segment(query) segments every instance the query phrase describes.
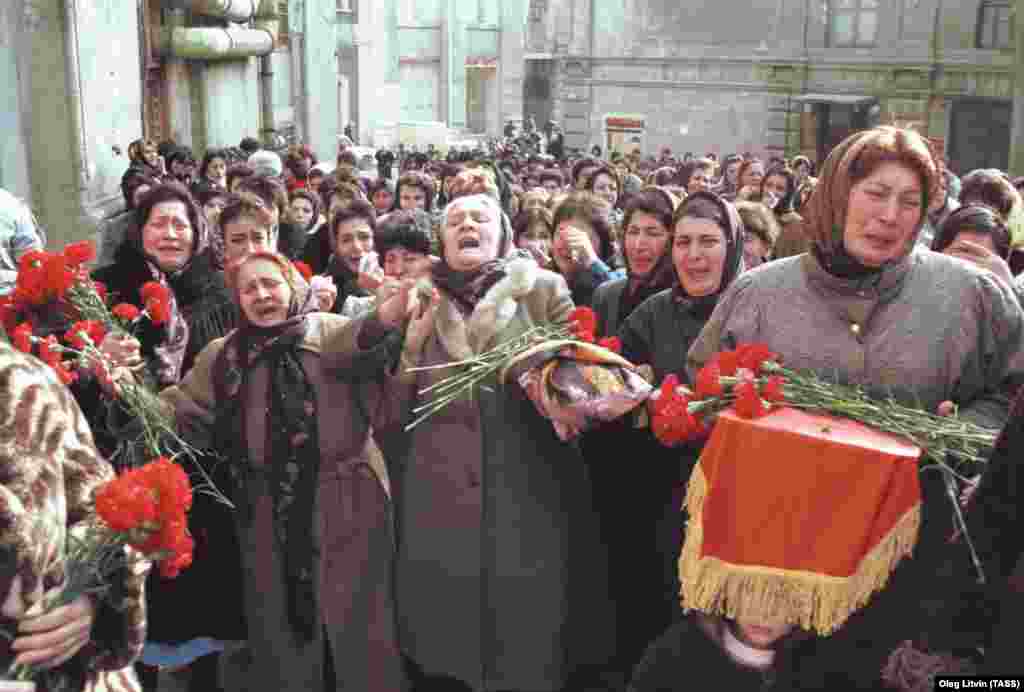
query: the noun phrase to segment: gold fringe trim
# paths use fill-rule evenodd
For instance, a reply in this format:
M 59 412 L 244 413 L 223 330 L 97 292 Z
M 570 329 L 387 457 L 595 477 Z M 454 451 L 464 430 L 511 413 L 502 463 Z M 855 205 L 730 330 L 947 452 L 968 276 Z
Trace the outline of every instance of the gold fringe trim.
M 883 588 L 899 561 L 910 554 L 916 544 L 921 514 L 920 502 L 905 513 L 891 530 L 864 558 L 850 577 L 836 577 L 804 571 L 731 564 L 713 557 L 700 557 L 703 540 L 703 506 L 709 489 L 699 461 L 691 476 L 684 505 L 689 513 L 686 538 L 679 562 L 682 604 L 684 608 L 729 618 L 775 616 L 780 617 L 822 635 L 829 635 L 841 626 L 852 614 L 865 605 L 873 594 Z

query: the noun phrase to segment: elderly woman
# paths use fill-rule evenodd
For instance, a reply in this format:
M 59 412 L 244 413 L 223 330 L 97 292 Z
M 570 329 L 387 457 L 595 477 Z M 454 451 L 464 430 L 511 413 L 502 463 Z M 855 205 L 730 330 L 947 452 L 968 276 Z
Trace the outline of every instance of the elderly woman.
M 740 274 L 743 252 L 742 225 L 733 207 L 708 191 L 691 195 L 675 210 L 649 189 L 626 209 L 630 216 L 627 233 L 654 235 L 650 238 L 626 238 L 626 253 L 632 275 L 624 282 L 640 284 L 635 289 L 615 281 L 598 288 L 594 305 L 601 323 L 615 328 L 622 342 L 622 354 L 633 363 L 651 366 L 655 383 L 674 373 L 684 382 L 686 352 L 710 314 L 721 292 Z M 591 471 L 604 542 L 608 548 L 613 601 L 617 606 L 616 625 L 617 647 L 613 667 L 623 676 L 633 669 L 648 643 L 662 632 L 678 613 L 679 584 L 676 569 L 681 546 L 682 525 L 679 508 L 688 471 L 697 458 L 694 449 L 665 449 L 645 430 L 639 430 L 622 420 L 585 435 L 582 448 Z M 618 457 L 623 449 L 644 460 L 644 473 L 625 473 Z M 630 290 L 648 292 L 652 282 L 662 290 L 625 312 L 620 305 L 631 303 Z M 622 511 L 623 497 L 630 497 L 629 512 Z M 618 309 L 613 309 L 616 292 L 620 293 Z
M 596 288 L 605 282 L 623 277 L 624 272 L 611 270 L 614 253 L 612 230 L 608 220 L 608 208 L 605 201 L 587 192 L 574 192 L 560 202 L 554 213 L 555 232 L 552 245 L 554 265 L 566 280 L 572 292 L 573 302 L 578 305 L 590 305 Z
M 384 342 L 359 362 L 346 358 L 343 347 L 351 323 L 344 318 L 318 311 L 306 284 L 288 259 L 274 253 L 259 251 L 232 265 L 228 278 L 241 312 L 239 328 L 207 345 L 182 383 L 163 391 L 162 399 L 172 408 L 179 430 L 197 445 L 217 447 L 229 467 L 240 551 L 221 559 L 241 563 L 239 590 L 245 613 L 244 647 L 224 655 L 220 684 L 227 691 L 305 692 L 314 689 L 397 692 L 403 688 L 403 676 L 395 638 L 391 589 L 393 539 L 383 465 L 370 437 L 382 392 L 374 377 L 383 376 L 397 344 Z M 410 326 L 405 338 L 411 344 L 425 330 Z
M 727 291 L 688 355 L 693 372 L 720 351 L 744 342 L 764 343 L 791 367 L 808 369 L 864 387 L 868 392 L 946 415 L 958 406 L 961 417 L 996 430 L 1007 418 L 1006 388 L 1024 375 L 1024 317 L 1011 291 L 990 274 L 963 262 L 915 247 L 939 170 L 926 142 L 914 131 L 883 127 L 853 134 L 831 152 L 807 209 L 808 232 L 813 242 L 810 253 L 769 264 L 759 271 L 742 275 Z M 853 643 L 865 662 L 861 669 L 870 677 L 878 671 L 887 652 L 903 639 L 913 639 L 921 630 L 922 609 L 932 602 L 922 593 L 943 588 L 932 567 L 946 549 L 953 516 L 941 473 L 922 473 L 922 526 L 913 559 L 905 561 L 860 617 L 848 623 L 831 639 Z
M 608 597 L 596 589 L 604 571 L 591 509 L 587 474 L 575 449 L 561 441 L 518 385 L 501 386 L 492 378 L 470 396 L 458 399 L 411 430 L 408 454 L 392 475 L 399 532 L 396 597 L 402 651 L 410 659 L 416 689 L 473 689 L 557 691 L 584 665 L 605 662 L 610 652 L 597 641 L 608 635 L 611 624 L 601 618 Z M 573 306 L 565 280 L 515 253 L 511 231 L 497 202 L 487 195 L 469 195 L 449 204 L 443 214 L 440 262 L 433 267 L 432 279 L 441 296 L 433 326 L 419 357 L 405 365 L 429 366 L 467 358 L 515 337 L 538 324 L 566 324 Z M 394 385 L 411 396 L 447 376 L 447 370 L 405 371 Z M 361 325 L 360 344 L 371 341 L 380 320 L 371 316 Z

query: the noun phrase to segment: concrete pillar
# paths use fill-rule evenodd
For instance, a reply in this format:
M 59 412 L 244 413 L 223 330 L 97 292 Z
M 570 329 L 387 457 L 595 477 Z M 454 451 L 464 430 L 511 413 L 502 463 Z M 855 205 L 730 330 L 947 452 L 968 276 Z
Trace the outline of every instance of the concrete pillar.
M 337 146 L 337 136 L 344 124 L 339 123 L 338 84 L 338 73 L 336 23 L 333 19 L 336 12 L 336 0 L 308 0 L 304 3 L 305 12 L 301 20 L 303 28 L 302 54 L 303 76 L 301 107 L 306 140 L 319 157 L 334 158 Z M 364 64 L 361 58 L 359 64 Z
M 1024 0 L 1016 0 L 1014 11 L 1015 49 L 1015 61 L 1012 73 L 1014 77 L 1012 122 L 1011 131 L 1011 145 L 1009 159 L 1009 173 L 1014 176 L 1024 175 Z
M 528 0 L 500 0 L 501 17 L 500 22 L 501 29 L 499 45 L 498 73 L 500 101 L 500 128 L 509 120 L 519 120 L 523 118 L 523 89 L 525 58 L 525 35 L 528 10 Z M 537 122 L 538 127 L 543 128 L 543 123 Z M 490 133 L 497 136 L 500 132 Z

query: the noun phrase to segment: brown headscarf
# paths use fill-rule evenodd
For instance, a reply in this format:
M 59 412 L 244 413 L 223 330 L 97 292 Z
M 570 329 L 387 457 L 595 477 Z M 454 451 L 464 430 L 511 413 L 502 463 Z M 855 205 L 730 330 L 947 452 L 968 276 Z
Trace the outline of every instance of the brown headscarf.
M 927 141 L 914 130 L 883 126 L 853 134 L 832 150 L 823 167 L 817 184 L 802 211 L 806 224 L 805 229 L 815 255 L 827 271 L 836 275 L 863 274 L 872 272 L 846 253 L 843 236 L 851 190 L 854 184 L 870 173 L 876 165 L 888 161 L 900 163 L 914 169 L 922 180 L 922 197 L 921 217 L 916 231 L 905 250 L 908 255 L 912 249 L 918 234 L 925 222 L 928 203 L 938 185 L 939 167 Z

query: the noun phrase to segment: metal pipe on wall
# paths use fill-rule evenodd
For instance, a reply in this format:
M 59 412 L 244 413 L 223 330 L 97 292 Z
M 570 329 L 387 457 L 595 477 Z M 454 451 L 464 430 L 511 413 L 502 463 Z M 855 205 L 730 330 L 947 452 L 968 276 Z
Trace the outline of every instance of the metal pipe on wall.
M 273 147 L 276 130 L 274 120 L 273 97 L 273 73 L 272 56 L 268 53 L 260 56 L 259 61 L 259 92 L 261 116 L 261 138 L 265 147 Z M 260 0 L 256 15 L 256 26 L 275 37 L 278 35 L 278 26 L 279 18 L 276 0 Z
M 264 29 L 247 29 L 212 27 L 172 27 L 165 30 L 162 34 L 158 48 L 160 54 L 188 60 L 200 60 L 207 61 L 233 59 L 268 55 L 274 48 L 274 36 Z
M 183 4 L 185 8 L 195 13 L 204 15 L 224 18 L 235 23 L 248 23 L 256 15 L 257 0 L 185 0 Z

